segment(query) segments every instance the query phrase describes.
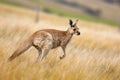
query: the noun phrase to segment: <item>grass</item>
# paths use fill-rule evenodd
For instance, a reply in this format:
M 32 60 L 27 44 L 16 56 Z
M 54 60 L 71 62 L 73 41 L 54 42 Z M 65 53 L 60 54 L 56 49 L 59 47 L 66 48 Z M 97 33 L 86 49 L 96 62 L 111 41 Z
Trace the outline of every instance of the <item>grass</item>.
M 60 54 L 61 56 L 62 50 L 59 48 L 50 51 L 46 59 L 41 62 L 35 63 L 35 62 L 37 55 L 37 51 L 33 47 L 31 48 L 23 54 L 15 59 L 15 60 L 11 62 L 7 62 L 8 57 L 13 53 L 20 44 L 34 32 L 39 29 L 48 28 L 60 29 L 65 30 L 65 28 L 68 28 L 67 18 L 61 17 L 55 15 L 47 14 L 43 12 L 40 13 L 40 22 L 36 24 L 33 20 L 34 12 L 31 11 L 26 9 L 16 8 L 9 6 L 4 5 L 0 5 L 0 36 L 0 80 L 120 80 L 120 41 L 119 32 L 117 32 L 116 28 L 113 28 L 108 26 L 95 23 L 92 23 L 84 21 L 79 21 L 78 27 L 79 26 L 80 26 L 81 36 L 74 36 L 70 43 L 67 47 L 66 52 L 67 52 L 67 56 L 62 60 L 59 59 Z M 50 20 L 53 19 L 52 21 Z M 61 25 L 63 24 L 64 26 Z
M 66 17 L 69 18 L 75 18 L 87 21 L 95 22 L 109 25 L 116 27 L 120 26 L 119 25 L 119 23 L 114 21 L 101 18 L 93 17 L 94 16 L 90 16 L 83 14 L 73 12 L 75 11 L 70 11 L 66 9 L 63 9 L 59 7 L 57 7 L 54 5 L 52 5 L 48 3 L 45 1 L 31 0 L 29 1 L 31 1 L 38 4 L 43 7 L 43 10 L 47 10 L 47 12 L 59 15 L 60 16 Z M 26 6 L 19 3 L 12 1 L 14 2 L 12 2 L 8 0 L 0 0 L 1 3 L 6 3 L 11 5 L 23 7 L 28 8 L 30 8 Z
M 28 8 L 30 8 L 28 6 L 20 4 L 20 3 L 8 0 L 0 0 L 0 3 L 5 4 L 6 4 L 19 7 Z
M 116 22 L 104 19 L 100 18 L 92 17 L 93 16 L 88 16 L 86 15 L 73 12 L 60 9 L 58 9 L 54 7 L 46 7 L 44 8 L 48 10 L 52 13 L 57 14 L 61 16 L 74 18 L 81 19 L 82 20 L 94 22 L 106 24 L 114 26 L 118 26 L 119 24 Z
M 109 20 L 101 18 L 93 17 L 94 16 L 90 16 L 83 14 L 73 12 L 75 11 L 66 10 L 68 9 L 63 9 L 59 7 L 57 7 L 54 5 L 48 4 L 47 2 L 39 1 L 41 2 L 38 1 L 39 4 L 40 2 L 40 5 L 42 5 L 44 9 L 48 10 L 50 12 L 61 16 L 68 17 L 77 18 L 82 20 L 94 22 L 106 24 L 114 26 L 118 26 L 120 24 L 114 21 Z

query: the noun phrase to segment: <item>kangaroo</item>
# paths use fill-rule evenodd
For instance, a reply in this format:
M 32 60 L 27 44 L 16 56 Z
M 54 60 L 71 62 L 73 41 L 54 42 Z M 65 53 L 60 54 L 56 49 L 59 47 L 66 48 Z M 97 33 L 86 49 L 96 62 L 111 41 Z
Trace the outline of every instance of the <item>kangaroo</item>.
M 20 55 L 32 46 L 36 48 L 38 51 L 38 56 L 36 61 L 39 62 L 37 61 L 42 61 L 45 56 L 47 55 L 50 50 L 56 48 L 60 46 L 61 47 L 63 51 L 63 55 L 59 57 L 61 58 L 59 59 L 63 59 L 66 55 L 66 54 L 65 50 L 67 45 L 70 41 L 73 35 L 75 34 L 80 35 L 80 32 L 78 26 L 77 28 L 77 24 L 78 20 L 74 21 L 76 22 L 74 24 L 73 22 L 70 18 L 69 23 L 70 27 L 65 31 L 63 31 L 52 29 L 45 29 L 37 31 L 30 36 L 26 41 L 23 41 L 25 42 L 21 45 L 20 46 L 9 58 L 8 60 L 11 61 L 16 58 L 16 57 Z

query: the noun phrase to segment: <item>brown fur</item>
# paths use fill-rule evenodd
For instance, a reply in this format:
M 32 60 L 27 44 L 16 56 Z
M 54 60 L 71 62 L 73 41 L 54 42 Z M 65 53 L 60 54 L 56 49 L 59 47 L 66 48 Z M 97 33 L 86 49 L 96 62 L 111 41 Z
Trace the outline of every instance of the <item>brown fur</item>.
M 46 56 L 50 49 L 52 49 L 56 48 L 60 46 L 63 50 L 64 54 L 60 57 L 60 59 L 64 58 L 66 56 L 65 49 L 67 45 L 71 39 L 73 35 L 73 34 L 77 33 L 79 36 L 80 34 L 78 27 L 76 26 L 77 22 L 77 20 L 75 24 L 74 25 L 71 19 L 70 21 L 70 26 L 72 26 L 65 31 L 63 31 L 52 29 L 46 29 L 40 30 L 36 32 L 32 35 L 29 37 L 29 39 L 24 42 L 13 54 L 9 59 L 10 61 L 12 60 L 21 54 L 25 51 L 32 46 L 34 46 L 38 51 L 38 55 L 39 53 L 37 60 L 37 62 L 40 58 L 40 61 Z

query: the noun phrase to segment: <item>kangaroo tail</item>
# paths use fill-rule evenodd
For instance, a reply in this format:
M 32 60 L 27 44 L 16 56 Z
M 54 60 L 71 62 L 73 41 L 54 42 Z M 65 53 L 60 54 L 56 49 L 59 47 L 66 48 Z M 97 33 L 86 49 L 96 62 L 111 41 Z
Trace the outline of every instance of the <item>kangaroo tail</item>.
M 16 57 L 20 55 L 32 46 L 32 40 L 29 39 L 27 40 L 22 44 L 21 44 L 19 48 L 18 46 L 18 49 L 10 56 L 8 60 L 11 61 L 16 58 Z

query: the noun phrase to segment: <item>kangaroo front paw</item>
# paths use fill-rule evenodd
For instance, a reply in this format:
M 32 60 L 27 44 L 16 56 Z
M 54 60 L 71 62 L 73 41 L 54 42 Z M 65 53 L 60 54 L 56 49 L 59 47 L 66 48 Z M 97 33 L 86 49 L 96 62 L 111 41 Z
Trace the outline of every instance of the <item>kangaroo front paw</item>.
M 61 58 L 59 59 L 62 59 L 66 56 L 64 55 L 59 57 Z

